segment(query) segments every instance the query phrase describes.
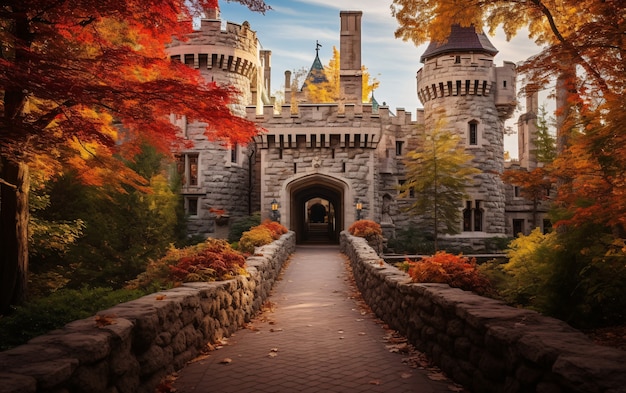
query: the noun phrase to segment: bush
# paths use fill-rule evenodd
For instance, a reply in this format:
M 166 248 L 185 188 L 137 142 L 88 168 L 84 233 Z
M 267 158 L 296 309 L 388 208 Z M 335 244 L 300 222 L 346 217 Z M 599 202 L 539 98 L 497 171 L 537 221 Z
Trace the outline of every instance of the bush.
M 206 247 L 196 254 L 183 257 L 174 266 L 170 266 L 170 273 L 169 277 L 175 282 L 211 281 L 229 279 L 237 275 L 244 274 L 245 258 L 239 253 L 232 249 L 226 241 L 213 239 L 209 239 L 206 243 Z
M 393 250 L 396 253 L 420 254 L 429 255 L 435 253 L 434 244 L 434 237 L 429 233 L 412 227 L 404 230 L 398 230 L 394 239 L 389 239 L 388 244 L 388 248 Z
M 265 220 L 261 225 L 266 228 L 270 230 L 271 233 L 274 240 L 275 240 L 279 239 L 282 235 L 287 233 L 288 229 L 284 226 L 278 222 L 269 220 Z
M 138 290 L 128 290 L 124 289 L 116 290 L 109 288 L 89 288 L 85 287 L 79 290 L 62 289 L 47 296 L 33 300 L 22 306 L 18 306 L 12 314 L 0 318 L 0 350 L 5 350 L 24 343 L 33 338 L 59 328 L 72 321 L 87 318 L 96 314 L 97 312 L 111 307 L 143 296 L 146 292 Z
M 255 247 L 259 247 L 270 243 L 280 238 L 284 234 L 288 232 L 288 229 L 278 222 L 269 220 L 266 220 L 258 226 L 253 227 L 248 231 L 244 232 L 238 244 L 239 250 L 245 253 L 253 254 L 255 250 Z
M 272 231 L 263 225 L 259 225 L 250 229 L 249 231 L 244 232 L 239 242 L 239 250 L 242 252 L 251 254 L 254 253 L 256 247 L 262 246 L 271 243 L 274 239 L 272 233 Z
M 420 262 L 409 262 L 408 274 L 411 276 L 413 282 L 424 283 L 444 283 L 454 287 L 469 291 L 472 291 L 480 295 L 488 295 L 493 291 L 487 278 L 478 271 L 475 259 L 449 254 L 445 252 L 438 252 L 434 256 L 422 258 Z
M 375 240 L 380 237 L 382 237 L 382 230 L 381 226 L 377 223 L 373 221 L 369 220 L 358 220 L 351 225 L 348 230 L 351 235 L 364 238 L 368 240 Z
M 231 278 L 235 275 L 244 273 L 245 258 L 232 248 L 226 241 L 209 238 L 204 242 L 181 249 L 171 247 L 163 258 L 149 263 L 145 272 L 141 273 L 136 279 L 128 283 L 128 288 L 143 288 L 149 290 L 156 291 L 166 288 L 171 288 L 180 282 L 199 281 L 212 281 Z
M 243 235 L 244 232 L 249 230 L 253 227 L 261 224 L 261 215 L 257 212 L 252 215 L 236 219 L 231 225 L 229 229 L 228 240 L 231 243 L 237 242 Z

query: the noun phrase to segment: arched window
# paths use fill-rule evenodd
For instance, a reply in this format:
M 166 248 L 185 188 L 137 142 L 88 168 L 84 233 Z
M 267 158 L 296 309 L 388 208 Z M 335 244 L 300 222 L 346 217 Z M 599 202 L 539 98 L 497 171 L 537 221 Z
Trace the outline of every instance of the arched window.
M 466 201 L 466 205 L 463 211 L 463 232 L 479 232 L 483 231 L 483 218 L 484 214 L 483 210 L 481 206 L 481 201 L 477 200 L 472 203 L 472 201 Z

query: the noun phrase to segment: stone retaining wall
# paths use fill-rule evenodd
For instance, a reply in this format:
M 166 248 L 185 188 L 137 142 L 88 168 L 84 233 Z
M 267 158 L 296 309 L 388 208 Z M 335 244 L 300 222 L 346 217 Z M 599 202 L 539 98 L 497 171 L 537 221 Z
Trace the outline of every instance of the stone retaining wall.
M 295 250 L 295 234 L 291 231 L 272 244 L 259 248 L 256 254 L 246 260 L 249 276 L 221 282 L 184 284 L 180 287 L 146 296 L 101 312 L 95 317 L 72 322 L 63 328 L 33 339 L 26 344 L 0 353 L 0 392 L 23 393 L 38 392 L 71 393 L 118 393 L 153 392 L 163 377 L 181 368 L 190 360 L 197 356 L 206 344 L 227 336 L 243 326 L 260 310 L 289 255 Z
M 626 392 L 626 351 L 594 345 L 585 335 L 561 321 L 543 316 L 532 311 L 510 307 L 501 302 L 442 284 L 412 284 L 408 275 L 392 266 L 384 263 L 364 239 L 351 236 L 346 232 L 341 233 L 341 249 L 350 259 L 355 278 L 363 297 L 379 318 L 404 335 L 420 350 L 428 354 L 449 376 L 473 392 L 488 393 L 538 392 L 547 393 L 611 393 Z

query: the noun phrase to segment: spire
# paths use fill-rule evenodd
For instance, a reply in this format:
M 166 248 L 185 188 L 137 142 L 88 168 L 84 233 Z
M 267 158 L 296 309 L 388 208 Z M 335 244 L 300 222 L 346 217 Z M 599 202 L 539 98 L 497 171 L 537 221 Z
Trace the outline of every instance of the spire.
M 304 89 L 308 83 L 318 84 L 323 83 L 328 81 L 325 74 L 324 67 L 319 57 L 319 49 L 323 46 L 316 39 L 316 55 L 312 65 L 306 77 L 301 90 L 305 90 Z
M 488 38 L 484 33 L 478 33 L 473 25 L 468 27 L 462 27 L 457 24 L 451 26 L 451 31 L 446 42 L 443 43 L 432 41 L 420 59 L 423 64 L 428 59 L 445 53 L 456 52 L 481 52 L 494 56 L 499 52 L 491 43 Z

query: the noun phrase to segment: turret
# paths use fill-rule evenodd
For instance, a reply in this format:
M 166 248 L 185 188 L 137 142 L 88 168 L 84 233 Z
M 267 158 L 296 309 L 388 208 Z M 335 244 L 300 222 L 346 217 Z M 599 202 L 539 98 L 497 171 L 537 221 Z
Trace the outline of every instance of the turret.
M 444 43 L 431 42 L 420 59 L 424 65 L 417 75 L 417 94 L 424 107 L 426 129 L 431 129 L 440 116 L 445 116 L 447 130 L 459 135 L 465 146 L 466 152 L 473 156 L 472 164 L 482 172 L 474 176 L 473 183 L 467 190 L 470 196 L 459 208 L 463 210 L 463 223 L 459 225 L 464 237 L 480 237 L 505 234 L 504 201 L 504 187 L 500 178 L 504 165 L 503 149 L 504 122 L 515 107 L 515 68 L 511 63 L 500 68 L 493 65 L 493 58 L 498 52 L 485 35 L 476 31 L 474 27 L 463 27 L 453 24 L 448 40 Z

